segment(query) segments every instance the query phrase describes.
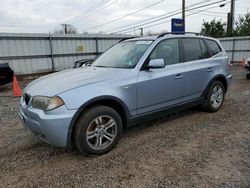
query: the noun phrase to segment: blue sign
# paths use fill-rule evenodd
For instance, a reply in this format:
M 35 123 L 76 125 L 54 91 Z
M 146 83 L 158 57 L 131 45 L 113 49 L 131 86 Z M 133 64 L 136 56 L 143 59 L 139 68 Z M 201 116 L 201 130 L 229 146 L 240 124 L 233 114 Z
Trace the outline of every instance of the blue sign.
M 185 33 L 185 28 L 183 19 L 179 19 L 173 18 L 171 21 L 171 32 L 175 34 L 181 34 Z

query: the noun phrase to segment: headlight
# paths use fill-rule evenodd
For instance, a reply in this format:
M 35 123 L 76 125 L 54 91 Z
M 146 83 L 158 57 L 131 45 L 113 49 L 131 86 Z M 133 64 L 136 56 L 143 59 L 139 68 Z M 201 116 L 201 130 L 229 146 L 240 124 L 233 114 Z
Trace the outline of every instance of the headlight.
M 34 98 L 33 96 L 32 103 L 32 107 L 46 111 L 49 111 L 59 107 L 63 105 L 64 105 L 64 104 L 63 100 L 59 97 L 55 96 L 55 97 L 36 96 Z

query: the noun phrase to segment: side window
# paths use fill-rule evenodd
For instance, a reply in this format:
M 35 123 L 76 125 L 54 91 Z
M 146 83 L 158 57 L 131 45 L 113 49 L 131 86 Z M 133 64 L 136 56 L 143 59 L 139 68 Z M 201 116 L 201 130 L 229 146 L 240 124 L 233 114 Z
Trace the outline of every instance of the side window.
M 205 39 L 205 42 L 208 48 L 210 55 L 211 56 L 213 56 L 221 52 L 221 50 L 218 44 L 216 44 L 218 43 L 212 40 Z
M 198 60 L 202 58 L 200 42 L 199 43 L 199 39 L 191 38 L 183 38 L 182 41 L 183 48 L 185 60 L 186 62 L 196 60 Z
M 209 56 L 210 58 L 209 53 L 205 45 L 203 40 L 200 39 L 199 42 L 200 40 L 201 50 L 202 54 L 201 59 L 209 58 Z
M 178 39 L 168 39 L 159 43 L 156 47 L 152 52 L 150 56 L 150 60 L 155 59 L 164 59 L 165 65 L 169 65 L 178 63 L 180 62 L 179 57 L 179 46 Z

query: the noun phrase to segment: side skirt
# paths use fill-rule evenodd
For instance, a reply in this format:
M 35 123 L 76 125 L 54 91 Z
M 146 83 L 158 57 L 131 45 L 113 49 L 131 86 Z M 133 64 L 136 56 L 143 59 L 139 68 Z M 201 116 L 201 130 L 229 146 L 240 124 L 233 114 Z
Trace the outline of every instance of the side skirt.
M 143 114 L 136 116 L 130 118 L 127 123 L 127 127 L 128 127 L 141 123 L 154 119 L 162 117 L 180 111 L 196 106 L 201 105 L 204 100 L 204 98 L 200 98 L 195 100 L 194 100 L 181 104 L 175 106 L 171 106 L 166 108 L 164 108 Z

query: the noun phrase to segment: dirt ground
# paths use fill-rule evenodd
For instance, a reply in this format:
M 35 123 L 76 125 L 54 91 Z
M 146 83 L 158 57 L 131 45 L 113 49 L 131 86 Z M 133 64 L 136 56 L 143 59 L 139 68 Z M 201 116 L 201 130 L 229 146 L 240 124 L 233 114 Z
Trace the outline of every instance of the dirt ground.
M 232 67 L 233 83 L 227 95 L 222 109 L 216 113 L 207 113 L 195 108 L 188 110 L 163 118 L 133 127 L 126 130 L 117 147 L 106 155 L 95 157 L 86 157 L 74 152 L 51 146 L 41 141 L 21 125 L 18 116 L 18 107 L 20 99 L 11 97 L 10 85 L 0 87 L 0 187 L 120 187 L 205 187 L 250 187 L 250 80 L 245 80 L 245 73 L 242 68 Z

